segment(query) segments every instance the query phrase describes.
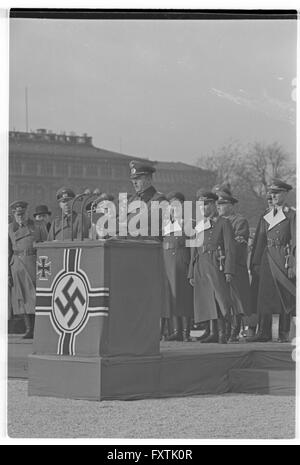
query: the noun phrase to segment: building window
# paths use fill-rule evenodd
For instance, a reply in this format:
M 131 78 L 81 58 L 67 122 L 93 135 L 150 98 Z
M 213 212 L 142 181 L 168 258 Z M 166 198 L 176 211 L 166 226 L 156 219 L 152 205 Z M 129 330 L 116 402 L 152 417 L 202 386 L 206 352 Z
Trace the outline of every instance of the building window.
M 53 176 L 53 162 L 49 160 L 42 160 L 40 164 L 40 175 L 45 176 Z
M 72 163 L 71 168 L 71 176 L 80 177 L 84 176 L 83 175 L 82 164 L 80 163 Z
M 37 164 L 35 160 L 25 160 L 24 163 L 24 174 L 29 175 L 36 175 L 37 173 Z
M 32 183 L 28 184 L 27 183 L 23 183 L 18 185 L 17 193 L 17 197 L 28 201 L 32 196 Z
M 118 178 L 123 178 L 125 177 L 124 168 L 123 166 L 113 166 L 113 178 L 120 179 Z
M 107 177 L 111 178 L 112 174 L 112 169 L 110 164 L 108 163 L 104 163 L 100 165 L 100 176 L 103 177 Z
M 11 157 L 9 166 L 11 173 L 15 175 L 22 174 L 22 165 L 21 160 L 13 158 L 12 159 Z
M 61 177 L 68 177 L 68 162 L 61 161 L 57 161 L 55 164 L 55 175 Z
M 98 165 L 96 164 L 87 164 L 85 168 L 86 168 L 86 176 L 89 177 L 97 177 L 98 173 Z

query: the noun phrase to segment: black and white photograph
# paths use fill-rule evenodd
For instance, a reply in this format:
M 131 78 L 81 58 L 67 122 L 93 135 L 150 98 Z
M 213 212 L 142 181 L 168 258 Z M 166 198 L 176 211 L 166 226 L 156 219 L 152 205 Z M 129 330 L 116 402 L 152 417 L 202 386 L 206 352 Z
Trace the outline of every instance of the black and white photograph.
M 145 10 L 23 9 L 13 8 L 8 12 L 9 34 L 9 96 L 7 201 L 3 208 L 3 230 L 8 229 L 8 245 L 3 259 L 5 272 L 5 334 L 7 343 L 6 432 L 7 440 L 109 440 L 111 444 L 105 459 L 140 463 L 159 459 L 193 461 L 192 449 L 176 446 L 168 451 L 158 444 L 149 454 L 125 452 L 115 446 L 120 439 L 142 441 L 178 441 L 297 440 L 296 413 L 296 214 L 297 178 L 296 174 L 297 16 L 297 10 Z

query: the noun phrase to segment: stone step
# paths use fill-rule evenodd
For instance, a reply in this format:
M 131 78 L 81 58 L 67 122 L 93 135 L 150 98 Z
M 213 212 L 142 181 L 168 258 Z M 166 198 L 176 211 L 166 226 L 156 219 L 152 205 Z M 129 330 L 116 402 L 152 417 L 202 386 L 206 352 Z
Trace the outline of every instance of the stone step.
M 263 394 L 278 395 L 295 395 L 295 387 L 296 385 L 295 370 L 278 370 L 256 369 L 233 369 L 229 371 L 230 392 L 235 393 Z

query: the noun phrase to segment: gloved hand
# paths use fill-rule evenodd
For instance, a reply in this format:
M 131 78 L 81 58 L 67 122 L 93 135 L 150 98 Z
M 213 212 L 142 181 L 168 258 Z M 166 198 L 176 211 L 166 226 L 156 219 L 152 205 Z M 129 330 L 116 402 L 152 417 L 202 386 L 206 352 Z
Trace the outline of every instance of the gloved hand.
M 288 278 L 291 279 L 295 278 L 296 275 L 295 272 L 294 268 L 288 268 Z
M 227 283 L 230 283 L 232 279 L 232 275 L 227 273 L 225 273 L 225 278 Z

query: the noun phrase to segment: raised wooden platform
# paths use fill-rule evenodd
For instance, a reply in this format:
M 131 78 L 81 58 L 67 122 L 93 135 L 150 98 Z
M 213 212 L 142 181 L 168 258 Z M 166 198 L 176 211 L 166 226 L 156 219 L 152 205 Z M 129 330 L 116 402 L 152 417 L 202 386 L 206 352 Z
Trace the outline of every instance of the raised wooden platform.
M 221 345 L 217 344 L 201 344 L 197 342 L 184 343 L 176 342 L 162 342 L 160 356 L 152 357 L 111 357 L 107 358 L 93 357 L 42 356 L 32 355 L 32 343 L 21 339 L 19 335 L 9 337 L 8 352 L 8 378 L 28 378 L 28 360 L 30 360 L 31 380 L 28 391 L 32 395 L 41 395 L 76 398 L 95 400 L 120 399 L 124 400 L 140 398 L 187 396 L 203 394 L 220 394 L 230 392 L 246 392 L 250 393 L 290 395 L 295 393 L 295 363 L 292 358 L 293 346 L 289 344 L 269 343 L 245 344 L 247 343 Z M 43 382 L 39 382 L 34 372 L 43 373 Z M 48 382 L 46 387 L 44 382 L 45 376 Z

